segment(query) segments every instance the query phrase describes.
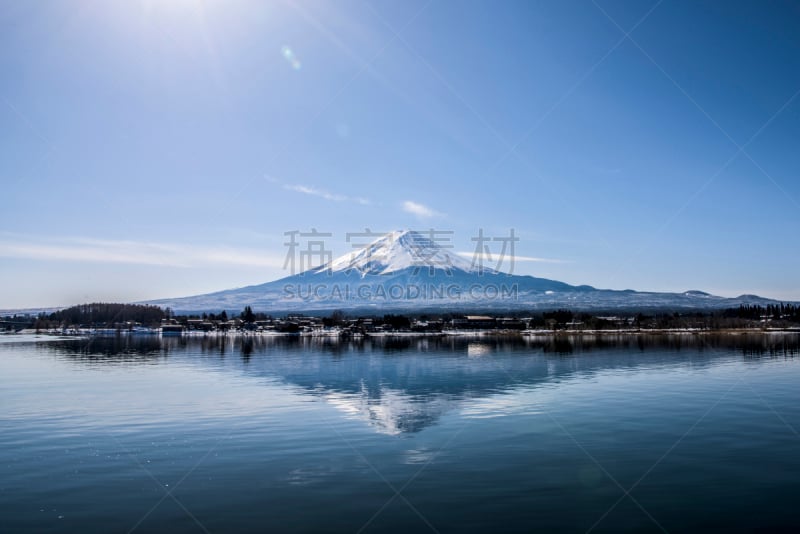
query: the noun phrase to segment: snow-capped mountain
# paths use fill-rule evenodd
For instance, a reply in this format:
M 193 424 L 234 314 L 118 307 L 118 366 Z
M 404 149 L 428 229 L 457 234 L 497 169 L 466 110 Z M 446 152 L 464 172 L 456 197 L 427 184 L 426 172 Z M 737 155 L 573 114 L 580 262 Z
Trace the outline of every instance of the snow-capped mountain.
M 343 256 L 317 269 L 317 273 L 329 271 L 334 272 L 349 272 L 355 270 L 363 277 L 369 275 L 384 275 L 396 273 L 409 268 L 435 268 L 450 269 L 470 273 L 478 273 L 480 268 L 458 256 L 450 253 L 443 247 L 434 242 L 431 238 L 414 231 L 394 231 L 380 238 L 355 253 Z M 495 272 L 490 269 L 484 269 L 485 272 Z
M 158 300 L 149 302 L 181 312 L 219 311 L 223 309 L 237 313 L 248 304 L 258 311 L 273 313 L 297 311 L 301 312 L 343 309 L 380 312 L 431 309 L 486 311 L 526 310 L 568 308 L 576 310 L 653 309 L 701 309 L 730 307 L 742 304 L 765 304 L 773 301 L 752 295 L 729 298 L 714 296 L 701 291 L 670 293 L 606 290 L 584 285 L 574 286 L 563 282 L 530 276 L 511 275 L 468 261 L 421 233 L 405 230 L 389 233 L 357 251 L 342 256 L 321 266 L 268 283 L 189 297 Z

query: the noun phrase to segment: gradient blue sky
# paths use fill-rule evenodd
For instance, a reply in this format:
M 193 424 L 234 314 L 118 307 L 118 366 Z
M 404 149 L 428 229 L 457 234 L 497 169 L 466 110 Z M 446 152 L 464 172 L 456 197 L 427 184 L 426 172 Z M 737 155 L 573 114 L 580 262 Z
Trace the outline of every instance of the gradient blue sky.
M 515 272 L 606 288 L 678 291 L 700 289 L 727 296 L 749 293 L 800 301 L 800 95 L 800 5 L 790 2 L 521 1 L 271 2 L 180 0 L 3 2 L 0 12 L 0 308 L 51 306 L 98 300 L 134 300 L 187 295 L 268 281 L 284 276 L 284 231 L 316 229 L 334 234 L 329 243 L 335 254 L 349 252 L 346 232 L 433 228 L 453 231 L 454 251 L 470 252 L 478 229 L 497 237 L 514 228 L 519 237 Z

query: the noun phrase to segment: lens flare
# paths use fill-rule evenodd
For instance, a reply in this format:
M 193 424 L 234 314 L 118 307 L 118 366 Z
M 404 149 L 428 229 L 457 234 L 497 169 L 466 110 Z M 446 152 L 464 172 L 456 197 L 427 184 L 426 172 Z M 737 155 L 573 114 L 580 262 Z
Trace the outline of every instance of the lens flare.
M 281 51 L 284 58 L 290 65 L 294 70 L 301 70 L 302 64 L 291 48 L 287 45 L 282 47 Z

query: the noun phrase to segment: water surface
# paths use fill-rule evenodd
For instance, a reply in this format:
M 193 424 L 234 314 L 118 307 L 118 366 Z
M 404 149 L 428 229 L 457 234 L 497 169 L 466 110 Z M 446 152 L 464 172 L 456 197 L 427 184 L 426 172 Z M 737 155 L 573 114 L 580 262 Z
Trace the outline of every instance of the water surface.
M 0 532 L 373 532 L 688 531 L 749 532 L 800 529 L 800 387 L 800 340 L 797 335 L 509 339 L 409 339 L 348 342 L 310 339 L 111 337 L 92 340 L 0 337 Z

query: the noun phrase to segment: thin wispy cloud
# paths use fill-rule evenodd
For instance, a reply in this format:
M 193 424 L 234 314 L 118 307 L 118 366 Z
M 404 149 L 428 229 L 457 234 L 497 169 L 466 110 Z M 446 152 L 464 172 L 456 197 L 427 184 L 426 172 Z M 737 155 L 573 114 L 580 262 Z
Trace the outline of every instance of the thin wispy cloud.
M 409 200 L 405 200 L 402 205 L 403 210 L 420 218 L 424 219 L 443 216 L 443 214 L 423 204 Z
M 463 251 L 455 253 L 460 256 L 471 259 L 480 259 L 486 262 L 498 261 L 502 258 L 504 262 L 514 261 L 515 262 L 525 262 L 548 263 L 554 264 L 573 263 L 569 260 L 515 255 L 513 256 L 507 254 L 502 256 L 498 253 L 491 254 L 470 252 Z
M 328 191 L 299 184 L 284 184 L 283 187 L 288 190 L 308 195 L 322 198 L 326 200 L 337 202 L 352 202 L 363 205 L 367 205 L 372 204 L 370 200 L 364 197 L 352 197 L 344 194 L 334 193 Z
M 95 263 L 110 263 L 157 266 L 183 268 L 215 266 L 281 268 L 284 258 L 255 249 L 212 245 L 205 246 L 170 243 L 123 240 L 108 240 L 80 237 L 63 238 L 56 240 L 31 236 L 9 236 L 0 238 L 0 257 L 4 258 Z
M 347 200 L 346 196 L 338 194 L 330 193 L 326 191 L 313 188 L 302 185 L 292 185 L 288 184 L 283 186 L 285 189 L 301 193 L 308 195 L 320 197 L 329 200 L 337 202 Z

